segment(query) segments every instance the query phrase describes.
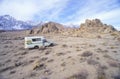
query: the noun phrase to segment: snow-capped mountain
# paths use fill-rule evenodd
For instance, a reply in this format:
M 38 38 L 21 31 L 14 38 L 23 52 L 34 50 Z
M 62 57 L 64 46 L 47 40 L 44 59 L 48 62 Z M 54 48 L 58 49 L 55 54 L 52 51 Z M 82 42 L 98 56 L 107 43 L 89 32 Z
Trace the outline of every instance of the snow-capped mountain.
M 4 16 L 0 16 L 0 30 L 18 30 L 31 29 L 33 25 L 29 24 L 31 23 L 20 21 L 21 20 L 16 20 L 16 19 L 9 15 L 2 15 Z
M 72 28 L 79 28 L 80 25 L 70 24 L 66 24 L 63 26 L 67 27 Z

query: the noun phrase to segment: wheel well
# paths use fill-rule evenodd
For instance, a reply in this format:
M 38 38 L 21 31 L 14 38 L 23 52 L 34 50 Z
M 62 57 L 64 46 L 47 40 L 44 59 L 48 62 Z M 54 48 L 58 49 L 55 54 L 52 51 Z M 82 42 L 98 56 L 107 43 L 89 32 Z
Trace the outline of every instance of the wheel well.
M 36 49 L 40 47 L 37 45 L 33 47 Z

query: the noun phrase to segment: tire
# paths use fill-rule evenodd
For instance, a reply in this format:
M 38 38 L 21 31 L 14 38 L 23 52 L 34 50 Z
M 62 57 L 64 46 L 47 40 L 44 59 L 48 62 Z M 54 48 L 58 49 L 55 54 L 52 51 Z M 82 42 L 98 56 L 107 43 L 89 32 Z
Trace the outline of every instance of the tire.
M 34 49 L 39 49 L 39 46 L 35 46 Z

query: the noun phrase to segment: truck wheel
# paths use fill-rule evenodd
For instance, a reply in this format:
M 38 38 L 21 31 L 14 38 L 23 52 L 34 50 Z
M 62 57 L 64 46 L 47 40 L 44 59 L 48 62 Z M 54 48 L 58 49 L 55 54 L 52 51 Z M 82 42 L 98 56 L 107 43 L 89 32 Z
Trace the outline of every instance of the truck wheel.
M 38 46 L 33 47 L 36 49 L 37 49 L 40 47 Z

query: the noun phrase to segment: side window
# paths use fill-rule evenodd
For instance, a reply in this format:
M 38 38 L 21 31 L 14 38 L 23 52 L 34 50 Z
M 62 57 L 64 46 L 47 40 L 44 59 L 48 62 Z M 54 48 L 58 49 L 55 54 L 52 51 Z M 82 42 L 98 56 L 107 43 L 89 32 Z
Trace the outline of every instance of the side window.
M 32 39 L 33 42 L 36 42 L 36 39 Z
M 41 41 L 41 38 L 36 38 L 31 40 L 34 41 L 32 42 Z
M 41 38 L 38 38 L 35 40 L 40 41 L 41 41 Z

